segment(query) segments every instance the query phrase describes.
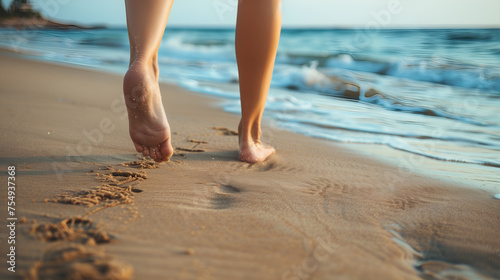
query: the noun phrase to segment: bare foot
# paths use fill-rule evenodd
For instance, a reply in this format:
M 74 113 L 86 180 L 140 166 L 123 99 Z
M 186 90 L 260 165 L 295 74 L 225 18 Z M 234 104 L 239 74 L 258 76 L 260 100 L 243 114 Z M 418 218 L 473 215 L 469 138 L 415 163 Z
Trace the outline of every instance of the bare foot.
M 249 143 L 244 143 L 240 144 L 239 160 L 249 163 L 256 163 L 265 161 L 268 157 L 275 153 L 275 149 L 273 147 L 263 144 L 259 142 Z
M 246 137 L 242 134 L 241 123 L 238 129 L 239 131 L 239 143 L 240 147 L 239 156 L 239 160 L 249 163 L 257 163 L 265 161 L 270 156 L 275 153 L 275 149 L 268 145 L 262 143 L 258 140 L 248 139 L 250 137 Z M 255 138 L 260 138 L 259 136 Z
M 160 91 L 157 78 L 154 70 L 150 70 L 146 67 L 141 65 L 132 65 L 126 74 L 124 80 L 124 95 L 128 113 L 130 135 L 137 151 L 141 153 L 146 157 L 150 157 L 158 162 L 169 160 L 173 153 L 173 149 L 171 145 L 171 140 L 170 129 L 162 103 Z

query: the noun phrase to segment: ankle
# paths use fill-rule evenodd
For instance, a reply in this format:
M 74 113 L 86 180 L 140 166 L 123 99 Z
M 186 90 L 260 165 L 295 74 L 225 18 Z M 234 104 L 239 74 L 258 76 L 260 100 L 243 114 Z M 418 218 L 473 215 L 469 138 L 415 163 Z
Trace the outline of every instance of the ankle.
M 128 72 L 132 72 L 145 73 L 151 75 L 157 82 L 159 78 L 159 69 L 157 60 L 155 55 L 155 57 L 147 59 L 145 58 L 135 58 L 131 59 L 129 66 Z
M 238 128 L 239 135 L 239 139 L 240 145 L 254 145 L 260 143 L 260 135 L 261 137 L 260 125 L 256 124 L 249 125 L 245 125 L 241 121 Z

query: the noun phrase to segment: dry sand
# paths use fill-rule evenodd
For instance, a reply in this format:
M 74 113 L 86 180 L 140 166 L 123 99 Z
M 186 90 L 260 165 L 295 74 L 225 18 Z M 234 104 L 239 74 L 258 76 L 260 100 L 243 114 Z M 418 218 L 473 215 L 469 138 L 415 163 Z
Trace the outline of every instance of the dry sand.
M 16 165 L 16 214 L 18 218 L 16 238 L 16 273 L 9 272 L 5 266 L 8 230 L 2 225 L 0 244 L 2 260 L 1 279 L 192 279 L 500 279 L 500 202 L 484 191 L 461 188 L 432 178 L 410 173 L 329 143 L 269 127 L 265 128 L 265 141 L 277 147 L 278 154 L 263 164 L 251 165 L 237 161 L 237 138 L 231 130 L 237 127 L 238 117 L 218 109 L 217 100 L 165 84 L 161 86 L 168 117 L 173 131 L 173 145 L 178 148 L 171 162 L 157 165 L 136 155 L 129 137 L 121 93 L 121 76 L 20 59 L 5 54 L 0 58 L 1 176 L 2 185 L 0 219 L 6 223 L 7 166 Z

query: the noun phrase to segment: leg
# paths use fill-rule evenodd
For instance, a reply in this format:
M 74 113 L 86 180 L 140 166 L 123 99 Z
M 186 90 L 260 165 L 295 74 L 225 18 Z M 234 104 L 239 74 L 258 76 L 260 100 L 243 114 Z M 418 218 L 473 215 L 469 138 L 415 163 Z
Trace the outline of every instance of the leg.
M 123 85 L 125 101 L 128 112 L 130 136 L 138 152 L 142 152 L 145 157 L 149 156 L 157 161 L 168 161 L 173 152 L 170 139 L 170 129 L 162 103 L 158 80 L 159 73 L 157 61 L 157 54 L 171 8 L 174 0 L 150 0 L 146 1 L 136 0 L 126 0 L 127 24 L 131 49 L 131 53 L 129 69 L 125 76 Z
M 239 0 L 236 32 L 236 54 L 239 72 L 240 94 L 241 101 L 242 117 L 239 127 L 240 160 L 251 163 L 263 161 L 275 152 L 274 148 L 266 146 L 260 142 L 261 132 L 261 121 L 271 80 L 281 29 L 281 0 Z

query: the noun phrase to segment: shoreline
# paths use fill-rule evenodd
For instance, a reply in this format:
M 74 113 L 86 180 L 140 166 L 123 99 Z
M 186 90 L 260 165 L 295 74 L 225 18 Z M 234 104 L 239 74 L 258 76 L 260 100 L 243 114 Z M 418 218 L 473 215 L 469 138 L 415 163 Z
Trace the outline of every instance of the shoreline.
M 128 135 L 128 125 L 121 99 L 121 76 L 48 63 L 2 56 L 1 72 L 5 74 L 0 86 L 3 99 L 0 113 L 6 121 L 3 125 L 1 169 L 13 164 L 18 168 L 17 179 L 20 186 L 17 193 L 18 217 L 26 217 L 27 223 L 18 225 L 18 267 L 20 272 L 52 275 L 42 257 L 49 258 L 61 252 L 57 246 L 69 246 L 83 254 L 87 253 L 129 276 L 131 266 L 137 279 L 158 279 L 167 277 L 189 279 L 299 279 L 303 275 L 321 279 L 344 276 L 355 279 L 417 279 L 457 275 L 466 278 L 471 275 L 483 279 L 499 277 L 500 243 L 498 239 L 500 204 L 487 193 L 460 187 L 400 169 L 330 142 L 301 135 L 271 127 L 264 127 L 264 141 L 276 146 L 278 154 L 263 164 L 249 165 L 237 161 L 237 140 L 227 132 L 236 128 L 239 116 L 222 111 L 216 104 L 217 98 L 190 92 L 174 85 L 160 84 L 171 127 L 174 147 L 204 151 L 200 152 L 177 151 L 171 162 L 147 170 L 149 161 L 137 157 Z M 79 216 L 92 220 L 92 226 L 83 228 L 83 236 L 67 236 L 54 242 L 41 240 L 48 225 Z M 69 195 L 66 201 L 81 202 L 83 192 L 109 185 L 105 192 L 116 191 L 127 199 L 101 200 L 91 206 L 62 203 L 61 194 Z M 133 175 L 130 184 L 132 193 L 111 187 L 120 183 L 126 171 Z M 74 260 L 57 260 L 56 272 L 64 271 Z M 106 232 L 112 242 L 100 243 L 94 232 Z M 136 161 L 144 168 L 121 165 Z M 13 277 L 1 270 L 2 277 Z M 191 140 L 207 142 L 196 145 Z M 20 83 L 20 77 L 29 82 Z
M 488 178 L 494 178 L 498 168 L 482 165 L 468 163 L 440 160 L 404 151 L 399 151 L 393 148 L 378 144 L 366 144 L 338 142 L 326 139 L 301 134 L 309 138 L 317 139 L 338 148 L 340 147 L 355 151 L 359 154 L 371 158 L 389 165 L 396 166 L 400 169 L 409 170 L 422 176 L 429 177 L 437 180 L 441 180 L 445 183 L 489 192 L 492 196 L 500 191 L 495 182 L 482 179 L 481 175 L 475 175 L 477 171 L 483 175 L 490 174 Z M 15 50 L 5 47 L 0 47 L 0 56 L 5 55 L 13 55 L 18 58 L 76 69 L 80 69 L 114 75 L 123 75 L 115 69 L 109 69 L 99 68 L 94 66 L 82 65 L 57 61 L 49 61 L 41 59 L 37 59 L 37 54 L 19 50 Z M 191 91 L 180 86 L 171 81 L 162 80 L 160 83 L 180 88 L 198 95 L 214 98 L 215 102 L 219 104 L 225 100 L 219 97 Z M 290 130 L 286 130 L 294 134 L 300 133 Z M 280 128 L 282 131 L 287 129 Z M 236 114 L 228 113 L 234 116 Z M 264 119 L 269 121 L 268 117 Z M 218 107 L 222 110 L 221 106 Z

